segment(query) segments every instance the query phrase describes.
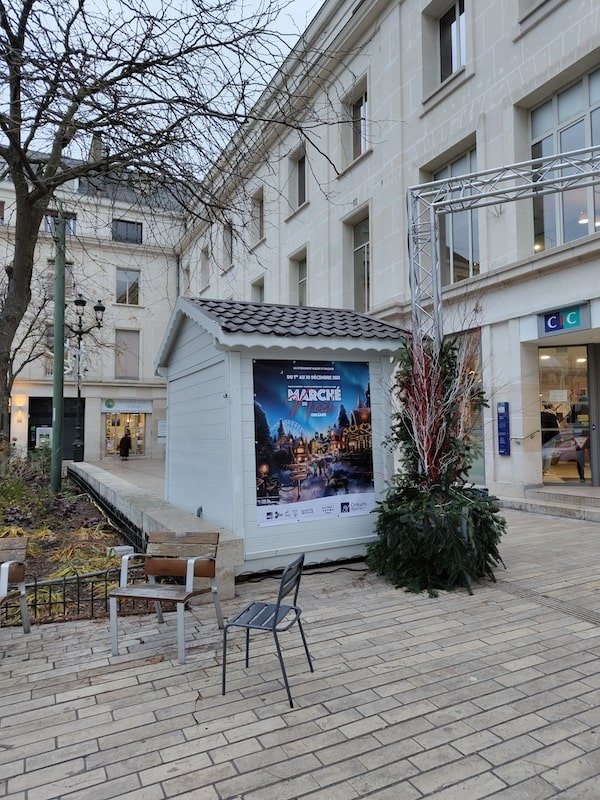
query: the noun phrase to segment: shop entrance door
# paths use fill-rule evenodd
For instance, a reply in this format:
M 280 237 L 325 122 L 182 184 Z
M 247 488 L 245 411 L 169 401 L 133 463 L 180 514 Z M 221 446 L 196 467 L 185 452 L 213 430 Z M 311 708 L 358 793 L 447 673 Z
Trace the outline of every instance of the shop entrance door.
M 590 483 L 592 479 L 592 459 L 590 455 L 590 371 L 588 361 L 588 347 L 584 345 L 544 347 L 539 349 L 540 422 L 542 443 L 543 477 L 544 483 Z
M 142 413 L 116 412 L 105 414 L 105 455 L 118 455 L 119 442 L 126 432 L 130 433 L 132 443 L 131 448 L 130 455 L 145 455 L 145 433 L 146 415 Z

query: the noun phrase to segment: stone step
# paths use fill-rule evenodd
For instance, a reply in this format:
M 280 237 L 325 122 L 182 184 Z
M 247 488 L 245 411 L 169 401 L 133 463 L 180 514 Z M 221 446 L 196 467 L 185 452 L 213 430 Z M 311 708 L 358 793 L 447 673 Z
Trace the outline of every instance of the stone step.
M 545 489 L 526 489 L 524 493 L 526 499 L 542 502 L 581 506 L 600 509 L 600 491 L 595 489 L 596 495 L 590 494 L 590 489 L 582 485 L 582 492 L 563 490 L 559 489 L 550 491 Z
M 541 500 L 526 498 L 498 497 L 498 505 L 502 508 L 526 511 L 533 513 L 567 518 L 584 520 L 592 522 L 600 522 L 600 507 L 591 507 L 579 503 L 577 498 L 577 503 L 571 503 L 557 502 L 553 499 L 546 498 Z

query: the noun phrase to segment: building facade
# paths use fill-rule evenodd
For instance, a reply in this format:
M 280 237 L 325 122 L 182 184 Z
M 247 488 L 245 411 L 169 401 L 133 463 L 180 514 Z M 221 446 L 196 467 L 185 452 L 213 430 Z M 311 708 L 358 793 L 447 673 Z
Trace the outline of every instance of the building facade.
M 166 394 L 164 381 L 154 373 L 154 362 L 160 341 L 178 294 L 176 245 L 182 231 L 179 218 L 172 211 L 140 206 L 135 197 L 116 190 L 96 192 L 80 182 L 63 188 L 49 208 L 42 225 L 35 260 L 31 308 L 17 337 L 16 376 L 11 395 L 11 442 L 16 451 L 25 452 L 50 441 L 52 435 L 55 244 L 54 233 L 59 207 L 65 220 L 65 351 L 63 457 L 71 459 L 78 423 L 81 429 L 85 460 L 96 461 L 117 456 L 119 441 L 127 430 L 131 433 L 133 456 L 164 457 L 165 443 Z M 4 224 L 0 227 L 0 246 L 5 252 L 5 261 L 10 261 L 14 233 L 13 198 L 9 182 L 0 183 Z M 93 307 L 99 303 L 105 307 L 101 328 L 96 328 Z M 76 300 L 80 294 L 86 302 L 79 327 Z M 85 333 L 79 342 L 77 332 L 80 327 Z
M 408 187 L 600 145 L 600 7 L 592 0 L 432 0 L 373 0 L 361 3 L 327 0 L 273 83 L 273 105 L 283 83 L 290 85 L 295 76 L 304 130 L 248 123 L 239 147 L 249 142 L 245 168 L 226 188 L 231 208 L 230 218 L 188 232 L 181 245 L 181 281 L 196 296 L 354 309 L 406 327 L 410 325 L 410 290 L 406 196 Z M 471 477 L 502 495 L 522 493 L 525 486 L 554 481 L 600 481 L 599 443 L 595 441 L 599 417 L 600 259 L 600 180 L 597 165 L 589 185 L 519 201 L 452 213 L 440 220 L 440 264 L 445 333 L 472 330 L 480 339 L 482 382 L 489 402 L 479 431 L 485 452 Z M 561 434 L 553 439 L 546 475 L 542 455 L 541 412 L 544 402 L 551 404 L 560 420 Z M 310 80 L 300 80 L 305 63 L 311 62 Z
M 135 429 L 138 453 L 162 455 L 166 390 L 152 363 L 177 295 L 352 309 L 407 328 L 410 324 L 411 295 L 406 202 L 407 188 L 600 145 L 600 6 L 593 0 L 326 0 L 260 102 L 264 107 L 255 119 L 268 119 L 285 109 L 291 125 L 277 125 L 249 120 L 222 157 L 238 167 L 217 172 L 211 190 L 222 190 L 224 212 L 213 224 L 183 227 L 170 214 L 148 216 L 132 203 L 65 192 L 64 209 L 77 197 L 76 232 L 68 236 L 67 251 L 75 291 L 92 301 L 100 297 L 108 308 L 96 348 L 91 346 L 84 380 L 86 459 L 110 457 L 125 426 Z M 597 165 L 590 184 L 523 200 L 452 213 L 439 221 L 440 263 L 445 333 L 470 331 L 480 339 L 482 385 L 489 401 L 479 432 L 484 452 L 471 477 L 500 495 L 522 493 L 524 487 L 552 481 L 600 481 L 600 281 L 600 185 Z M 19 448 L 34 444 L 34 432 L 47 418 L 51 378 L 38 361 L 19 374 L 12 397 L 12 436 Z M 561 433 L 542 448 L 541 413 L 546 402 L 559 417 Z M 37 251 L 41 275 L 48 274 L 53 256 L 52 236 L 43 234 Z M 2 237 L 11 237 L 10 195 L 6 193 Z M 76 397 L 76 384 L 67 374 L 66 401 Z M 570 161 L 558 170 L 568 175 Z

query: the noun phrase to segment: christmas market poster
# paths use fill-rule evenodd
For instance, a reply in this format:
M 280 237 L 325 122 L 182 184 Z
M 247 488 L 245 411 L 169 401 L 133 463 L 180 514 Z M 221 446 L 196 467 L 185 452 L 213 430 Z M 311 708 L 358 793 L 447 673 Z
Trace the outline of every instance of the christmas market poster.
M 283 360 L 254 360 L 254 393 L 257 521 L 259 525 L 275 525 L 335 517 L 359 516 L 370 513 L 375 503 L 373 475 L 370 385 L 368 364 L 364 362 Z

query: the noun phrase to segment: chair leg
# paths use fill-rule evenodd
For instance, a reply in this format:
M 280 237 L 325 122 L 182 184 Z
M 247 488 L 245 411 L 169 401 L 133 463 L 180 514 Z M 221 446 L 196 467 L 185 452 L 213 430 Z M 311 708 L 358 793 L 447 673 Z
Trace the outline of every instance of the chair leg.
M 302 624 L 300 619 L 298 617 L 298 625 L 301 636 L 306 654 L 309 666 L 311 672 L 314 672 L 314 670 L 310 654 L 308 648 L 306 638 L 304 633 Z
M 112 652 L 115 656 L 119 654 L 118 647 L 117 613 L 117 597 L 109 597 L 110 627 L 110 632 Z
M 181 602 L 177 604 L 177 625 L 178 647 L 178 662 L 181 664 L 185 664 L 185 603 Z
M 219 595 L 218 592 L 218 586 L 214 578 L 211 582 L 211 590 L 213 601 L 215 608 L 219 629 L 224 629 L 224 620 L 221 608 Z
M 164 620 L 161 603 L 159 601 L 155 601 L 155 603 L 154 603 L 158 621 L 159 624 L 163 624 Z
M 226 665 L 227 643 L 227 634 L 228 628 L 226 624 L 223 630 L 223 646 L 222 669 L 222 695 L 225 695 L 226 691 Z
M 294 708 L 286 672 L 281 649 L 277 635 L 276 631 L 273 631 L 277 652 L 283 676 L 285 686 L 289 702 L 290 708 Z
M 20 594 L 19 598 L 21 615 L 22 625 L 24 633 L 30 633 L 30 623 L 27 604 L 27 599 L 25 591 L 23 589 Z
M 249 666 L 249 657 L 250 635 L 250 631 L 247 627 L 246 630 L 246 650 L 245 665 L 247 669 Z

